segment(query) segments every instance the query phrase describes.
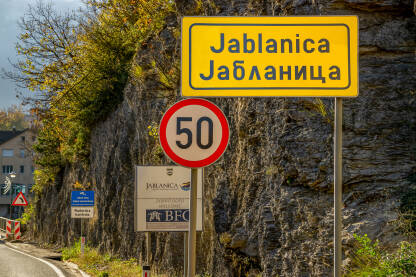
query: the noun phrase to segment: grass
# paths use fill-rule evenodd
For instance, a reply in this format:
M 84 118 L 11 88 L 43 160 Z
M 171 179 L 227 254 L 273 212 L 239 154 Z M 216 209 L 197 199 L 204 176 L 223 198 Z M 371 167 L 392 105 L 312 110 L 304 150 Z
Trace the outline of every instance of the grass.
M 141 267 L 136 259 L 132 258 L 128 260 L 123 260 L 115 256 L 107 254 L 102 254 L 96 249 L 86 245 L 84 248 L 84 255 L 81 257 L 81 244 L 79 240 L 73 246 L 64 248 L 62 250 L 62 256 L 63 260 L 72 262 L 76 264 L 84 271 L 92 276 L 99 277 L 127 277 L 142 276 L 142 272 Z M 157 275 L 152 272 L 151 276 L 158 277 L 174 277 L 171 275 Z M 206 273 L 201 275 L 197 275 L 197 277 L 212 277 Z
M 100 254 L 98 250 L 87 246 L 84 247 L 84 255 L 81 257 L 81 246 L 80 242 L 76 242 L 72 247 L 62 248 L 62 259 L 68 261 L 75 263 L 84 271 L 92 276 L 101 277 L 105 277 L 109 276 L 113 277 L 123 277 L 142 276 L 142 270 L 136 259 L 132 258 L 128 260 L 123 260 L 117 257 L 107 254 Z

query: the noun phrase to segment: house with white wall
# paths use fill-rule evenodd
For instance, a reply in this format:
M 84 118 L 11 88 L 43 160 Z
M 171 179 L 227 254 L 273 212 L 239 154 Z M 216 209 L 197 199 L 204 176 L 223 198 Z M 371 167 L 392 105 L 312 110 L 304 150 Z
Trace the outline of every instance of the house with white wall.
M 0 216 L 9 217 L 10 199 L 15 197 L 20 191 L 24 193 L 26 197 L 30 195 L 30 191 L 34 182 L 33 178 L 34 166 L 32 146 L 36 139 L 34 131 L 30 129 L 19 131 L 15 130 L 9 131 L 0 131 L 0 182 L 1 186 L 0 195 Z M 12 181 L 12 188 L 9 192 L 5 193 L 5 186 L 6 176 L 10 176 L 11 171 L 15 173 L 16 177 L 11 179 Z M 19 210 L 17 207 L 14 211 L 15 216 L 17 216 Z

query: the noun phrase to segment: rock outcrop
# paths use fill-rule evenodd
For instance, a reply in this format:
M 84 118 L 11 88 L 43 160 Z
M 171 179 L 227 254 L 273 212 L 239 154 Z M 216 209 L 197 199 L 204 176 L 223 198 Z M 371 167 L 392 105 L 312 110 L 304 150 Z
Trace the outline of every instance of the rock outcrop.
M 66 245 L 72 243 L 80 234 L 80 221 L 70 219 L 70 193 L 73 183 L 79 181 L 96 191 L 96 217 L 85 223 L 88 241 L 103 250 L 125 257 L 143 258 L 145 254 L 144 235 L 133 231 L 134 183 L 134 165 L 164 164 L 169 163 L 154 138 L 148 135 L 148 126 L 159 122 L 164 111 L 179 98 L 178 88 L 161 94 L 157 88 L 157 70 L 146 67 L 153 58 L 162 57 L 168 69 L 177 65 L 180 57 L 180 41 L 176 34 L 180 28 L 180 16 L 200 14 L 209 15 L 279 16 L 294 15 L 358 15 L 360 26 L 360 93 L 358 98 L 344 100 L 344 161 L 343 198 L 345 203 L 343 243 L 346 254 L 350 251 L 353 233 L 368 234 L 372 239 L 377 238 L 386 246 L 392 247 L 403 237 L 396 229 L 400 200 L 416 183 L 408 177 L 416 173 L 416 20 L 413 1 L 399 0 L 370 1 L 364 0 L 303 0 L 291 1 L 217 0 L 205 1 L 177 0 L 178 13 L 168 16 L 166 25 L 158 37 L 151 40 L 137 54 L 135 62 L 147 70 L 148 74 L 140 79 L 133 76 L 125 89 L 124 101 L 105 121 L 97 125 L 93 132 L 90 162 L 88 166 L 70 165 L 63 170 L 55 185 L 45 188 L 36 207 L 36 221 L 33 225 L 33 235 L 40 240 Z M 230 144 L 224 156 L 215 164 L 205 169 L 204 190 L 205 231 L 198 237 L 197 271 L 215 276 L 241 276 L 260 273 L 265 276 L 330 276 L 332 269 L 333 203 L 333 99 L 285 98 L 223 98 L 211 100 L 220 106 L 228 118 L 231 129 Z M 174 276 L 182 271 L 183 255 L 183 233 L 152 233 L 152 263 L 160 271 Z M 175 88 L 180 83 L 175 76 Z

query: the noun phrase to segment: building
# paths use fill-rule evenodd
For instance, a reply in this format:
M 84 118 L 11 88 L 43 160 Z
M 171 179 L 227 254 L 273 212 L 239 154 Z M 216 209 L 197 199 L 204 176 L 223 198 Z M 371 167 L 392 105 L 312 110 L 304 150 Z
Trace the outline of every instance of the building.
M 31 195 L 30 191 L 34 182 L 33 177 L 34 167 L 32 145 L 36 139 L 35 134 L 32 130 L 27 129 L 22 131 L 0 131 L 0 182 L 1 186 L 0 195 L 0 216 L 9 217 L 9 212 L 11 199 L 13 200 L 19 192 L 23 192 L 28 199 Z M 11 171 L 15 173 L 16 177 L 11 179 L 12 183 L 12 189 L 5 193 L 5 185 L 6 177 L 10 176 Z M 16 207 L 12 208 L 13 216 L 11 217 L 18 217 L 21 212 L 21 208 Z

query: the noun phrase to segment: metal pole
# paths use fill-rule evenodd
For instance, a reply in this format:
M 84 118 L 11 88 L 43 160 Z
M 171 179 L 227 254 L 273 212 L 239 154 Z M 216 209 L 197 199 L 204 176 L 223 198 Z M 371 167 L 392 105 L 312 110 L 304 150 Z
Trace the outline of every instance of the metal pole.
M 151 253 L 151 239 L 150 232 L 146 232 L 146 259 L 147 265 L 151 266 L 150 265 Z
M 184 277 L 187 277 L 188 273 L 188 241 L 188 231 L 184 232 Z
M 83 229 L 82 218 L 80 219 L 81 221 L 81 256 L 84 256 L 84 245 L 83 241 L 84 243 L 83 236 Z
M 10 214 L 9 212 L 10 217 L 8 218 L 12 219 L 12 197 L 13 189 L 13 185 L 11 182 L 10 193 Z
M 342 98 L 335 98 L 335 109 L 334 132 L 334 277 L 341 277 L 342 255 Z
M 188 277 L 195 277 L 196 267 L 196 227 L 197 193 L 197 172 L 198 172 L 196 168 L 191 168 L 191 180 L 190 211 L 189 232 L 188 237 L 189 235 L 188 246 Z

